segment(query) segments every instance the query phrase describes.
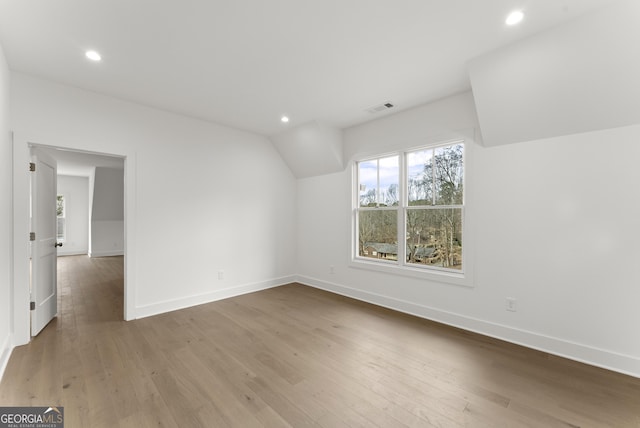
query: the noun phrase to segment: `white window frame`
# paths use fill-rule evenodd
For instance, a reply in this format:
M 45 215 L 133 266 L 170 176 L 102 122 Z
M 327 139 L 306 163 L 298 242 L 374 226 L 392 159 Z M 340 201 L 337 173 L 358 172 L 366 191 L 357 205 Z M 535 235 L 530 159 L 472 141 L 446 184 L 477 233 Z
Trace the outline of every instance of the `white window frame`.
M 469 153 L 472 145 L 467 139 L 454 139 L 416 147 L 355 159 L 352 164 L 352 177 L 351 181 L 352 201 L 351 217 L 352 241 L 350 248 L 350 261 L 349 266 L 353 268 L 379 272 L 469 287 L 473 286 L 472 275 L 473 270 L 472 249 L 473 241 L 468 221 L 469 203 L 469 189 L 467 185 L 469 181 Z M 425 209 L 408 205 L 408 199 L 407 155 L 412 152 L 423 150 L 430 150 L 462 143 L 464 147 L 463 158 L 464 166 L 463 181 L 462 228 L 463 243 L 462 254 L 463 265 L 461 271 L 433 266 L 428 266 L 406 262 L 406 245 L 398 245 L 398 261 L 380 260 L 359 256 L 358 227 L 358 213 L 363 210 L 396 210 L 398 214 L 398 225 L 397 237 L 406 236 L 406 217 L 408 209 Z M 399 203 L 397 207 L 380 207 L 376 208 L 360 207 L 358 167 L 359 163 L 388 157 L 396 155 L 399 159 Z M 436 209 L 446 208 L 446 206 L 437 206 Z

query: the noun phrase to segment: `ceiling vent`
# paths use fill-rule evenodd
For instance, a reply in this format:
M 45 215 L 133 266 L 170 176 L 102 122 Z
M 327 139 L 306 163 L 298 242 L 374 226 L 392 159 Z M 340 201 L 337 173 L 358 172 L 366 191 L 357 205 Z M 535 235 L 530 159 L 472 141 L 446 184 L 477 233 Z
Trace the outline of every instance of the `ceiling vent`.
M 375 114 L 392 108 L 394 106 L 391 102 L 388 102 L 368 108 L 366 111 L 371 114 Z

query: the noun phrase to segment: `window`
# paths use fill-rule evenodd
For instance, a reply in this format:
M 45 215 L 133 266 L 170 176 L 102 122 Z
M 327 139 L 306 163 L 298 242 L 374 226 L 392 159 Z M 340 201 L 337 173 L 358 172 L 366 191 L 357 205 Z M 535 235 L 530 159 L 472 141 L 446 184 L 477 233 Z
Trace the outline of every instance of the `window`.
M 460 141 L 444 145 L 424 148 L 356 162 L 356 192 L 358 196 L 354 218 L 356 240 L 355 259 L 400 267 L 455 273 L 463 273 L 464 165 L 464 143 Z
M 57 195 L 56 204 L 57 226 L 57 242 L 64 242 L 66 235 L 66 229 L 65 206 L 65 202 L 64 195 Z
M 358 163 L 359 191 L 358 229 L 359 255 L 365 257 L 373 257 L 383 260 L 392 260 L 397 261 L 397 231 L 399 195 L 399 155 L 371 160 Z

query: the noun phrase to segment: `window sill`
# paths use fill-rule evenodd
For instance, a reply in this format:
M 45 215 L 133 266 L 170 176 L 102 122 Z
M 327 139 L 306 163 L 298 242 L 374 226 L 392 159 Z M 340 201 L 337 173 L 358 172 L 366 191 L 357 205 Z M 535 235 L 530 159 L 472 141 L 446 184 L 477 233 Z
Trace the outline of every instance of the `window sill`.
M 398 276 L 402 276 L 424 280 L 441 283 L 449 284 L 466 287 L 473 287 L 473 283 L 469 272 L 461 273 L 427 270 L 422 268 L 398 265 L 394 262 L 374 262 L 359 258 L 355 258 L 349 263 L 349 267 L 352 268 L 379 272 Z

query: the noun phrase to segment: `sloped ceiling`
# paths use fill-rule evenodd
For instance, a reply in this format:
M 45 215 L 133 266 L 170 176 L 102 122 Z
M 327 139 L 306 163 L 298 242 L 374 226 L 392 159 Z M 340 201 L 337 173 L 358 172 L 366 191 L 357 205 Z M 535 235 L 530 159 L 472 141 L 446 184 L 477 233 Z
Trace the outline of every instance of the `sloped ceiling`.
M 555 26 L 612 3 L 616 0 L 402 0 L 398 2 L 386 0 L 186 0 L 182 1 L 130 0 L 91 1 L 83 0 L 0 0 L 0 39 L 11 70 L 166 110 L 270 136 L 313 121 L 340 129 L 380 117 L 367 112 L 368 108 L 389 101 L 395 104 L 390 114 L 470 89 L 465 63 L 472 58 Z M 525 8 L 526 18 L 518 27 L 506 27 L 505 16 L 515 8 Z M 102 54 L 102 62 L 96 64 L 83 57 L 87 49 L 95 49 Z M 292 120 L 285 126 L 278 120 L 285 113 Z
M 491 146 L 579 133 L 640 123 L 640 1 L 632 0 L 623 2 L 594 14 L 588 14 L 573 21 L 484 55 L 470 62 L 469 69 L 471 82 L 484 144 Z
M 385 0 L 248 0 L 244 1 L 196 0 L 158 2 L 153 0 L 93 2 L 82 0 L 25 0 L 0 2 L 0 41 L 11 70 L 177 113 L 269 136 L 297 177 L 333 172 L 343 164 L 337 137 L 340 130 L 468 90 L 473 89 L 485 144 L 500 144 L 636 121 L 637 84 L 632 77 L 638 70 L 632 23 L 638 23 L 637 0 L 404 0 L 398 3 Z M 512 9 L 523 9 L 527 17 L 518 27 L 507 27 L 503 20 Z M 83 57 L 86 49 L 97 49 L 104 59 L 94 64 Z M 395 107 L 374 115 L 366 110 L 389 100 Z M 630 7 L 628 16 L 609 16 L 608 7 Z M 282 114 L 292 118 L 287 125 L 280 122 Z
M 344 169 L 343 161 L 342 130 L 315 122 L 311 122 L 299 126 L 270 138 L 283 158 L 297 178 L 302 178 L 337 172 Z

